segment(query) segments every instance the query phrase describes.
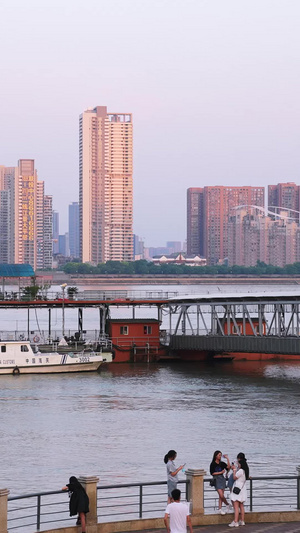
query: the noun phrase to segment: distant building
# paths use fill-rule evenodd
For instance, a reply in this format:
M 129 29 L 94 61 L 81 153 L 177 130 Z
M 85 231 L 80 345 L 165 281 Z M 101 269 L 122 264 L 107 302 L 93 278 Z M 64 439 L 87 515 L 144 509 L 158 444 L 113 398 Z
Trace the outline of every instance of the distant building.
M 134 234 L 133 237 L 133 248 L 134 260 L 144 259 L 144 242 L 138 235 Z
M 175 254 L 167 255 L 155 256 L 152 260 L 154 264 L 158 265 L 167 264 L 185 265 L 192 266 L 206 266 L 206 259 L 202 258 L 198 256 L 189 256 L 185 254 L 181 253 L 178 254 L 174 253 Z
M 0 166 L 0 261 L 6 263 L 29 264 L 34 268 L 47 268 L 52 266 L 52 257 L 50 265 L 45 255 L 45 242 L 49 237 L 49 231 L 45 232 L 45 222 L 44 218 L 45 206 L 44 182 L 37 179 L 34 159 L 20 159 L 17 167 L 10 167 Z M 52 244 L 52 226 L 50 230 Z
M 187 191 L 187 253 L 192 255 L 195 254 L 202 256 L 204 255 L 204 215 L 203 208 L 204 188 L 189 188 Z
M 11 191 L 7 190 L 0 190 L 0 263 L 4 263 L 11 264 L 13 261 L 13 232 L 11 211 L 12 211 Z
M 268 185 L 268 207 L 269 211 L 276 213 L 283 209 L 289 210 L 289 216 L 299 222 L 299 205 L 300 187 L 291 181 L 287 183 L 280 183 L 276 185 Z
M 57 211 L 53 211 L 52 217 L 53 223 L 53 253 L 54 255 L 59 253 L 59 214 Z
M 249 213 L 251 209 L 246 206 L 253 206 L 264 207 L 264 187 L 255 187 L 245 186 L 237 187 L 215 186 L 207 186 L 203 188 L 189 188 L 187 194 L 187 254 L 196 253 L 206 258 L 209 265 L 217 264 L 224 261 L 228 256 L 228 225 L 229 217 L 235 214 L 235 208 L 238 206 L 244 206 Z
M 59 255 L 63 256 L 64 257 L 68 257 L 70 256 L 69 241 L 69 237 L 68 233 L 66 233 L 62 235 L 59 235 Z
M 69 206 L 69 242 L 70 256 L 74 258 L 80 258 L 79 233 L 79 202 L 72 202 Z
M 300 252 L 299 248 L 300 238 L 300 228 L 297 222 L 287 217 L 287 211 L 278 212 L 276 220 L 262 214 L 248 214 L 244 208 L 237 212 L 235 216 L 230 217 L 228 225 L 228 235 L 229 239 L 228 254 L 228 265 L 239 265 L 248 267 L 256 265 L 258 261 L 280 267 L 300 261 Z
M 167 255 L 169 254 L 169 249 L 166 247 L 148 247 L 148 254 L 149 258 L 153 258 L 154 256 Z
M 183 249 L 181 241 L 167 241 L 166 246 L 169 250 L 169 254 L 177 253 L 183 251 Z
M 52 206 L 52 196 L 46 194 L 44 197 L 44 242 L 43 265 L 43 269 L 52 268 L 53 250 L 53 243 L 52 228 L 53 224 L 52 215 L 53 211 Z
M 96 264 L 110 260 L 133 261 L 133 233 L 132 229 L 133 217 L 133 138 L 132 115 L 128 113 L 115 113 L 107 112 L 107 108 L 103 106 L 98 106 L 84 112 L 80 117 L 80 166 L 79 170 L 80 188 L 79 200 L 80 208 L 80 254 L 82 261 Z

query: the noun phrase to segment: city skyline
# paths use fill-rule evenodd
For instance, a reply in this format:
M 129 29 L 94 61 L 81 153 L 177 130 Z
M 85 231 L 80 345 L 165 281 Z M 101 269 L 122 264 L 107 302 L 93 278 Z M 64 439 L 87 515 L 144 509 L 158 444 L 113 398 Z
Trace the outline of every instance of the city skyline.
M 92 105 L 103 102 L 111 109 L 130 109 L 135 121 L 134 142 L 135 156 L 134 165 L 134 232 L 142 236 L 149 245 L 168 240 L 185 240 L 185 191 L 191 186 L 249 184 L 257 186 L 288 181 L 299 181 L 299 167 L 300 109 L 298 101 L 300 75 L 298 69 L 300 41 L 297 23 L 300 13 L 300 3 L 294 0 L 289 1 L 289 10 L 283 0 L 210 1 L 139 1 L 135 0 L 65 1 L 63 10 L 58 0 L 42 5 L 36 0 L 26 2 L 2 0 L 0 8 L 2 27 L 0 39 L 4 52 L 0 61 L 3 79 L 1 103 L 0 161 L 12 167 L 19 158 L 33 158 L 54 199 L 54 209 L 61 213 L 61 229 L 67 231 L 68 203 L 78 200 L 78 113 Z M 111 27 L 118 38 L 111 40 Z M 99 20 L 106 20 L 100 32 Z

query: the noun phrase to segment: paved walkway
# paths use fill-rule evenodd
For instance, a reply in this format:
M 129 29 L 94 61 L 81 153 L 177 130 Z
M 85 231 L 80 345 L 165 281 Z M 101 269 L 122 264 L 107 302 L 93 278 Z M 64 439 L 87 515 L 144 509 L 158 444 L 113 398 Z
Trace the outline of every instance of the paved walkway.
M 292 522 L 288 523 L 269 523 L 253 524 L 249 524 L 244 527 L 234 528 L 229 528 L 228 525 L 220 525 L 208 526 L 194 527 L 193 529 L 194 533 L 228 533 L 231 531 L 237 531 L 238 528 L 241 533 L 300 533 L 300 522 Z M 166 533 L 166 529 L 157 529 L 155 530 L 144 530 L 143 533 Z

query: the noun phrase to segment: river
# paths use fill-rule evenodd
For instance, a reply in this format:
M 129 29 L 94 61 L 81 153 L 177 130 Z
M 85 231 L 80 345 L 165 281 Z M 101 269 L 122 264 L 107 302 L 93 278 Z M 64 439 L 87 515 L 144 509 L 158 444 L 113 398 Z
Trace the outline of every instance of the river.
M 214 366 L 198 363 L 176 363 L 169 364 L 133 365 L 119 364 L 90 375 L 1 376 L 0 407 L 1 434 L 0 451 L 2 460 L 0 488 L 8 487 L 12 494 L 61 489 L 71 475 L 98 474 L 101 484 L 165 480 L 164 454 L 173 447 L 178 453 L 177 464 L 187 463 L 187 467 L 201 467 L 207 470 L 215 449 L 219 449 L 233 460 L 238 452 L 243 451 L 248 459 L 252 475 L 295 473 L 300 460 L 299 434 L 300 430 L 300 364 L 288 362 L 236 362 L 219 363 Z M 1 328 L 9 323 L 8 310 L 3 317 Z M 183 287 L 184 291 L 194 292 L 191 288 Z M 70 328 L 73 323 L 69 314 Z

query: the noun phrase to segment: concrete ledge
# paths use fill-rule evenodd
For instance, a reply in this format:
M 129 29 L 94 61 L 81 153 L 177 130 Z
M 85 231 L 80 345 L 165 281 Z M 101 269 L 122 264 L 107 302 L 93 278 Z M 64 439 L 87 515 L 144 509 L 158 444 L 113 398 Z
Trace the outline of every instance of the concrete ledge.
M 140 531 L 147 530 L 164 529 L 164 525 L 163 518 L 155 518 L 151 519 L 144 519 L 115 522 L 98 523 L 97 528 L 97 533 L 118 533 Z M 247 524 L 263 523 L 300 522 L 300 511 L 285 511 L 281 512 L 251 512 L 246 513 L 245 520 Z M 205 515 L 192 516 L 192 523 L 194 526 L 217 525 L 227 525 L 233 518 L 233 512 L 226 515 L 213 514 Z M 77 533 L 80 531 L 80 527 L 75 526 L 44 531 L 42 533 Z

